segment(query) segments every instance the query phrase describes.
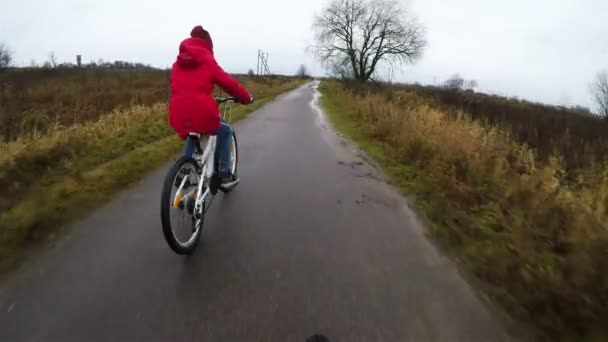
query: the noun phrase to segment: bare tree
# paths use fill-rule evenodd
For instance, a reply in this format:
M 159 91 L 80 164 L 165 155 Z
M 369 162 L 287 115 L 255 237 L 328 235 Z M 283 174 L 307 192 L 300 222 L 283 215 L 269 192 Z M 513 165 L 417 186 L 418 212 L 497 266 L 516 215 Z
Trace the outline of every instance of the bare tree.
M 383 63 L 392 65 L 406 63 L 413 63 L 420 59 L 426 45 L 425 34 L 421 25 L 415 19 L 407 17 L 406 12 L 395 0 L 333 0 L 320 15 L 315 17 L 313 28 L 315 32 L 315 44 L 310 47 L 316 56 L 334 75 L 346 78 L 353 78 L 361 82 L 365 82 L 373 78 L 378 66 Z
M 309 77 L 307 67 L 303 64 L 301 64 L 297 71 L 296 76 L 301 78 L 305 78 Z
M 457 73 L 458 74 L 453 74 L 449 79 L 445 81 L 444 85 L 448 88 L 453 89 L 463 89 L 465 84 L 465 80 Z
M 52 68 L 56 68 L 57 66 L 57 60 L 54 51 L 51 51 L 48 56 L 49 61 L 48 61 Z
M 476 80 L 469 80 L 465 82 L 465 87 L 466 89 L 475 90 L 473 89 L 477 88 L 478 84 Z
M 608 121 L 608 74 L 605 70 L 597 74 L 596 79 L 592 87 L 592 90 L 594 94 L 595 101 L 598 107 L 599 113 L 601 115 Z
M 0 42 L 0 69 L 6 68 L 10 66 L 12 62 L 12 58 L 13 56 L 12 51 L 8 48 L 6 44 Z

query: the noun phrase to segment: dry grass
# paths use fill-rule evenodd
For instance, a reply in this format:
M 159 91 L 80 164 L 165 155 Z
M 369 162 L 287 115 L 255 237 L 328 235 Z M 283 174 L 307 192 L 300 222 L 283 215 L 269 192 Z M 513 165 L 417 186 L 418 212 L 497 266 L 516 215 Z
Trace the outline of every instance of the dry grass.
M 336 83 L 325 83 L 324 88 L 326 105 L 339 122 L 349 125 L 358 141 L 381 145 L 383 163 L 400 184 L 417 197 L 417 202 L 434 223 L 433 232 L 449 247 L 487 291 L 517 317 L 533 322 L 548 336 L 558 336 L 565 331 L 572 336 L 602 336 L 608 332 L 608 268 L 608 164 L 597 164 L 570 174 L 563 166 L 562 157 L 554 155 L 545 162 L 538 159 L 532 149 L 516 141 L 504 130 L 474 121 L 464 114 L 449 115 L 433 106 L 412 91 L 396 90 L 383 94 L 347 88 Z
M 0 141 L 10 141 L 20 137 L 43 132 L 56 125 L 68 125 L 93 121 L 115 109 L 124 109 L 136 105 L 151 105 L 168 97 L 168 72 L 161 70 L 115 70 L 93 69 L 14 69 L 0 73 Z
M 151 106 L 137 106 L 124 110 L 118 110 L 102 117 L 97 121 L 86 124 L 75 124 L 67 127 L 56 125 L 43 134 L 32 134 L 7 143 L 0 143 L 0 212 L 7 209 L 30 191 L 35 189 L 39 182 L 46 183 L 49 177 L 72 175 L 76 172 L 88 171 L 86 165 L 94 166 L 105 161 L 113 159 L 130 150 L 137 148 L 171 134 L 166 118 L 166 105 L 161 103 Z
M 570 170 L 589 167 L 608 158 L 608 121 L 604 120 L 599 116 L 592 115 L 582 107 L 568 108 L 534 103 L 514 98 L 508 98 L 469 91 L 456 90 L 437 87 L 427 87 L 411 85 L 399 85 L 399 89 L 412 91 L 451 116 L 457 115 L 459 111 L 464 111 L 476 120 L 490 123 L 510 131 L 516 140 L 526 144 L 534 149 L 539 159 L 547 162 L 556 150 L 562 156 L 564 166 Z
M 68 125 L 91 122 L 115 110 L 127 109 L 135 105 L 152 105 L 160 101 L 165 101 L 169 95 L 169 70 L 143 69 L 96 69 L 58 68 L 56 69 L 13 69 L 0 71 L 0 141 L 11 141 L 21 137 L 43 133 L 58 125 Z M 295 79 L 280 76 L 274 76 L 254 79 L 241 75 L 235 76 L 259 98 L 267 97 L 277 88 Z

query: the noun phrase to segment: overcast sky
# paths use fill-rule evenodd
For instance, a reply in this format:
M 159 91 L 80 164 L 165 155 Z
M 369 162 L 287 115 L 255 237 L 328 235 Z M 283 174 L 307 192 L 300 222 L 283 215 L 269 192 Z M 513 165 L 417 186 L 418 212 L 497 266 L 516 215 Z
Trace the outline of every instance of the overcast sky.
M 214 40 L 216 57 L 225 69 L 232 72 L 244 72 L 255 67 L 257 48 L 270 52 L 269 64 L 273 72 L 291 74 L 295 72 L 299 64 L 306 63 L 315 74 L 322 75 L 324 71 L 304 50 L 312 40 L 311 24 L 314 14 L 319 12 L 329 0 L 293 1 L 289 0 L 173 1 L 150 0 L 144 1 L 110 0 L 0 0 L 0 38 L 14 51 L 17 64 L 28 65 L 33 58 L 39 62 L 46 60 L 49 51 L 54 51 L 60 61 L 75 61 L 75 54 L 82 54 L 84 61 L 103 59 L 138 61 L 161 67 L 168 67 L 175 57 L 178 43 L 189 34 L 191 27 L 199 23 L 209 30 Z M 451 74 L 457 72 L 467 79 L 476 79 L 483 91 L 526 98 L 537 101 L 556 104 L 593 106 L 588 87 L 597 71 L 608 68 L 608 0 L 401 0 L 412 14 L 416 15 L 426 28 L 429 45 L 422 60 L 417 65 L 404 67 L 398 74 L 398 80 L 428 84 L 443 82 Z

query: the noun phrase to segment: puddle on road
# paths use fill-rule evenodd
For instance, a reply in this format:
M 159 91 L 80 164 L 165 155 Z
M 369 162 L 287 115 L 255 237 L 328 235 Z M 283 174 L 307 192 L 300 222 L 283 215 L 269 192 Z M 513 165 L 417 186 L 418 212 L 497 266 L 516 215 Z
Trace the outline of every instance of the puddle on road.
M 338 132 L 334 130 L 325 113 L 320 105 L 320 99 L 323 95 L 318 91 L 319 80 L 309 87 L 314 88 L 314 93 L 310 105 L 314 112 L 317 114 L 315 122 L 321 129 L 322 136 L 325 141 L 334 151 L 338 160 L 338 164 L 349 168 L 355 171 L 355 176 L 370 178 L 383 182 L 389 182 L 388 178 L 380 172 L 374 161 L 369 158 L 358 146 L 345 138 Z
M 392 211 L 401 212 L 404 226 L 409 227 L 420 237 L 424 251 L 423 257 L 428 265 L 443 265 L 447 259 L 443 257 L 425 237 L 427 232 L 421 220 L 410 207 L 408 200 L 390 185 L 390 178 L 380 170 L 376 163 L 363 151 L 355 144 L 343 137 L 333 129 L 320 105 L 319 99 L 323 96 L 318 90 L 318 81 L 310 87 L 315 90 L 310 105 L 317 115 L 315 122 L 321 129 L 321 134 L 326 142 L 335 152 L 337 160 L 337 164 L 350 170 L 354 176 L 363 180 L 361 191 L 362 191 L 361 199 L 357 201 L 357 205 L 373 204 L 385 207 Z M 337 205 L 343 205 L 342 199 L 337 199 Z

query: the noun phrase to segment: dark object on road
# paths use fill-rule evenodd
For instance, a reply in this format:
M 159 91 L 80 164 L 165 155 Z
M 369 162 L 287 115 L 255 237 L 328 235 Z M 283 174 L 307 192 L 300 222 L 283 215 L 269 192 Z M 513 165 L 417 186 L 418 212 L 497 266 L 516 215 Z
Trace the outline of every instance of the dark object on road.
M 307 338 L 306 342 L 330 342 L 330 340 L 326 337 L 324 335 L 316 334 L 314 335 L 313 335 L 308 338 Z

